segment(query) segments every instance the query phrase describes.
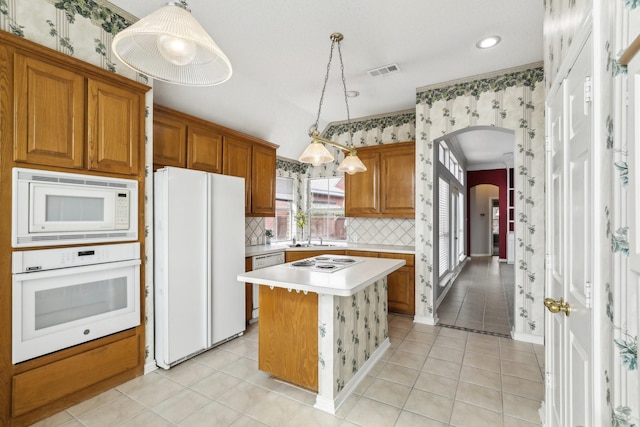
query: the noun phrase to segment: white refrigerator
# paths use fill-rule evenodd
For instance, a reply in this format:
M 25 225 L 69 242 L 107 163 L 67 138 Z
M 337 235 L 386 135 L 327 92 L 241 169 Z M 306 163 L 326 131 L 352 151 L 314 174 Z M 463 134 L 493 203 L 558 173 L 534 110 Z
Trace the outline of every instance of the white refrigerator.
M 156 365 L 166 369 L 215 345 L 242 334 L 245 329 L 245 284 L 237 281 L 236 276 L 245 271 L 244 252 L 245 244 L 244 195 L 245 187 L 243 178 L 215 174 L 194 170 L 166 167 L 154 172 L 154 195 L 155 351 Z

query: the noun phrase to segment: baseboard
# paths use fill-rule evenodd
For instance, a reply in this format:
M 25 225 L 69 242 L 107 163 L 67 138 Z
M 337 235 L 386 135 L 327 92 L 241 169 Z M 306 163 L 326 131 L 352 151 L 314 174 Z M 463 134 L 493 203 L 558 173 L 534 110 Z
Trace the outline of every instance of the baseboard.
M 438 323 L 439 319 L 435 313 L 433 317 L 421 316 L 415 315 L 414 318 L 414 323 L 416 323 L 434 326 Z
M 516 332 L 513 329 L 511 332 L 511 336 L 513 340 L 531 343 L 533 344 L 544 345 L 544 336 L 540 336 L 536 335 L 522 333 Z
M 151 360 L 146 362 L 144 366 L 144 375 L 145 375 L 154 371 L 158 369 L 155 359 L 153 359 Z
M 494 256 L 490 253 L 476 253 L 469 256 L 474 257 L 481 257 Z
M 332 400 L 328 398 L 317 395 L 314 407 L 328 413 L 334 415 L 339 408 L 351 394 L 362 380 L 364 379 L 373 367 L 383 356 L 386 351 L 391 345 L 388 336 L 375 351 L 371 355 L 371 356 L 337 395 L 336 398 Z

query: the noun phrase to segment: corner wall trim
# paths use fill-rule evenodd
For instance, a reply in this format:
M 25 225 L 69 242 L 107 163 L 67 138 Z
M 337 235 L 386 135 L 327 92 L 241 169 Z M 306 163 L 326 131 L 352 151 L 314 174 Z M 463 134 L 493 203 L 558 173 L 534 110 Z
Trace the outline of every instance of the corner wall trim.
M 540 336 L 529 334 L 520 333 L 513 330 L 512 329 L 511 336 L 513 340 L 519 341 L 526 342 L 534 344 L 544 345 L 544 336 Z

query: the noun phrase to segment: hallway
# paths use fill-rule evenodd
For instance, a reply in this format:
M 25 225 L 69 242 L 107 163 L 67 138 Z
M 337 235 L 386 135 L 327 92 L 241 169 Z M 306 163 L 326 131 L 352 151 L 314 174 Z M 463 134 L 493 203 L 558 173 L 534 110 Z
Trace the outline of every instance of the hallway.
M 472 257 L 455 281 L 445 298 L 438 308 L 439 325 L 489 334 L 497 336 L 510 337 L 512 319 L 514 288 L 514 266 L 498 262 L 498 257 L 487 257 Z

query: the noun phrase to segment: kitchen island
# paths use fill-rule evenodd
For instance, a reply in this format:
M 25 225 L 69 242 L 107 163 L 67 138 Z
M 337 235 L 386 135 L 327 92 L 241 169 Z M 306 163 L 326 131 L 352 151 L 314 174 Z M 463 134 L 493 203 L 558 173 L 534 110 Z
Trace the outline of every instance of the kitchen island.
M 335 255 L 328 254 L 321 256 L 274 266 L 238 275 L 238 280 L 260 284 L 259 297 L 259 343 L 258 368 L 274 377 L 313 391 L 317 393 L 315 408 L 334 413 L 389 347 L 387 315 L 387 287 L 386 276 L 404 265 L 405 260 Z

